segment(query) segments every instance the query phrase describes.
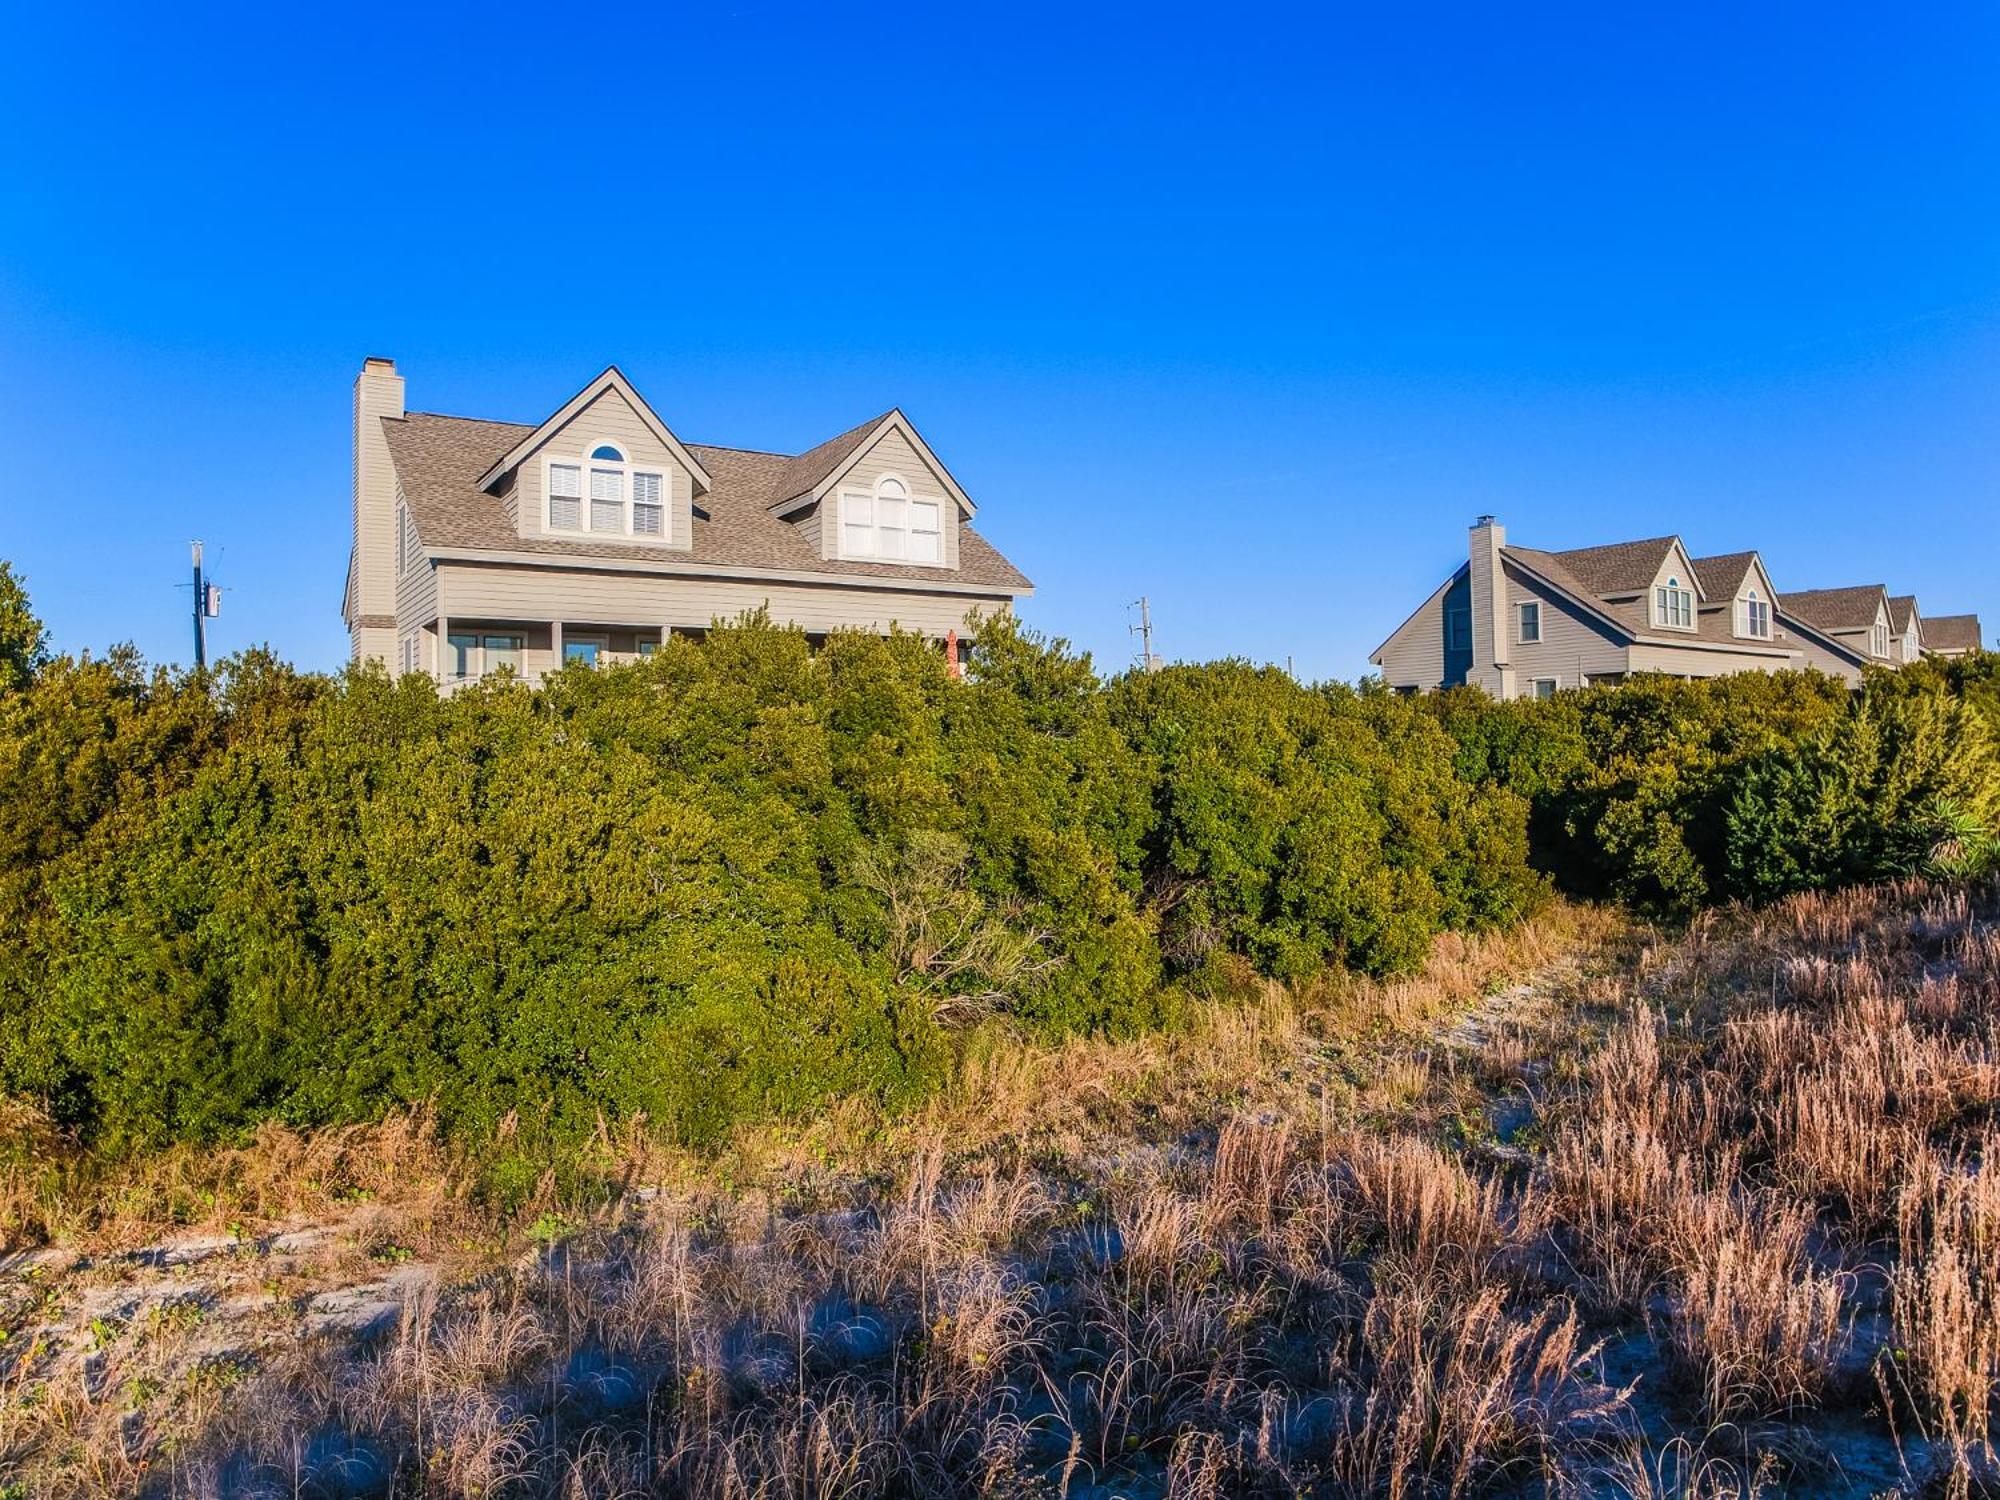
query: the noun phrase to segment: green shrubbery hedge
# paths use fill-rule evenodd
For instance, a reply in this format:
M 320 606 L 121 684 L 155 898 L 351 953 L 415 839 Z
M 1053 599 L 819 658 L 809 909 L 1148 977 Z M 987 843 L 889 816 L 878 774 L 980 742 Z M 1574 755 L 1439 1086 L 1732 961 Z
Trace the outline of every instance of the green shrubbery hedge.
M 1569 892 L 1675 917 L 1723 899 L 1767 900 L 1793 891 L 1931 869 L 1944 873 L 1983 873 L 1999 858 L 1991 834 L 2000 806 L 2000 774 L 1991 716 L 2000 709 L 2000 656 L 1984 654 L 1953 662 L 1926 661 L 1895 671 L 1871 671 L 1859 693 L 1820 673 L 1752 674 L 1694 682 L 1658 678 L 1504 705 L 1464 689 L 1430 699 L 1458 746 L 1458 773 L 1473 784 L 1510 788 L 1528 801 L 1535 862 Z
M 839 635 L 813 653 L 801 635 L 754 620 L 670 644 L 645 664 L 439 696 L 427 682 L 367 672 L 311 677 L 249 652 L 202 680 L 144 669 L 131 655 L 52 659 L 13 579 L 0 564 L 0 1085 L 110 1148 L 232 1137 L 268 1118 L 304 1126 L 360 1120 L 426 1101 L 461 1139 L 513 1138 L 525 1160 L 561 1153 L 609 1119 L 704 1143 L 743 1119 L 798 1115 L 839 1096 L 908 1101 L 933 1086 L 979 1029 L 1002 1024 L 1037 1036 L 1138 1030 L 1168 1022 L 1182 998 L 1253 973 L 1296 980 L 1337 964 L 1380 974 L 1417 964 L 1436 932 L 1505 924 L 1532 909 L 1550 882 L 1663 910 L 1872 874 L 1928 856 L 1940 829 L 1972 849 L 1993 809 L 1993 751 L 1977 704 L 1994 686 L 1991 665 L 1911 672 L 1856 699 L 1819 677 L 1642 684 L 1521 705 L 1303 685 L 1233 661 L 1102 680 L 1085 659 L 1001 622 L 984 630 L 965 682 L 917 638 Z
M 1295 978 L 1337 963 L 1383 972 L 1415 963 L 1436 931 L 1508 921 L 1540 900 L 1518 797 L 1454 775 L 1450 740 L 1423 704 L 1299 684 L 1234 662 L 1104 682 L 1083 659 L 1001 624 L 982 633 L 971 678 L 955 683 L 920 639 L 840 635 L 812 653 L 801 634 L 747 621 L 622 669 L 568 672 L 540 690 L 498 685 L 441 699 L 426 681 L 303 676 L 256 652 L 229 661 L 206 682 L 141 669 L 130 657 L 25 661 L 0 698 L 0 1064 L 4 1085 L 109 1146 L 227 1137 L 267 1117 L 304 1125 L 355 1120 L 429 1100 L 452 1131 L 548 1151 L 641 1113 L 663 1134 L 705 1142 L 742 1118 L 801 1113 L 836 1095 L 906 1100 L 934 1084 L 974 1028 L 1001 1023 L 1038 1035 L 1143 1029 L 1168 1019 L 1178 996 L 1249 970 Z

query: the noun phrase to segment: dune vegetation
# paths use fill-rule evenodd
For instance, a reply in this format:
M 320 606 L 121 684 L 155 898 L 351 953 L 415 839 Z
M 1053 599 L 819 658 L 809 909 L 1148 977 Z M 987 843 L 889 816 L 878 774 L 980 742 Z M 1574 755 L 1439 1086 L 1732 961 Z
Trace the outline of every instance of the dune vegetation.
M 313 677 L 254 652 L 199 678 L 146 669 L 131 656 L 53 657 L 10 574 L 0 569 L 0 1411 L 0 1495 L 1369 1495 L 1984 1492 L 2000 1341 L 2000 1235 L 1986 1152 L 2000 1091 L 1994 658 L 1881 673 L 1855 694 L 1819 676 L 1646 682 L 1503 706 L 1462 692 L 1412 700 L 1229 662 L 1106 678 L 1061 644 L 990 624 L 961 682 L 915 637 L 804 637 L 748 619 L 632 666 L 453 694 L 368 671 Z

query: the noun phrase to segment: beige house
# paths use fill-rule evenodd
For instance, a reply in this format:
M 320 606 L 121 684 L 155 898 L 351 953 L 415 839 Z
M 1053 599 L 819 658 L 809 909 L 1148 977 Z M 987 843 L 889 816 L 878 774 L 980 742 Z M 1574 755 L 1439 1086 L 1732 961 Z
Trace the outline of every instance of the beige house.
M 1893 666 L 1903 662 L 1905 639 L 1914 633 L 1920 649 L 1929 649 L 1932 624 L 1921 620 L 1913 597 L 1899 614 L 1882 585 L 1779 594 L 1757 552 L 1693 557 L 1676 536 L 1554 552 L 1509 545 L 1503 527 L 1486 515 L 1471 527 L 1468 561 L 1445 580 L 1371 656 L 1389 686 L 1403 693 L 1474 684 L 1496 697 L 1548 696 L 1567 688 L 1619 682 L 1632 673 L 1651 672 L 1693 678 L 1740 672 L 1816 668 L 1858 685 L 1868 665 Z
M 915 630 L 941 640 L 1032 592 L 1028 580 L 973 529 L 974 504 L 904 415 L 895 409 L 796 456 L 682 442 L 614 366 L 537 424 L 505 423 L 406 410 L 403 379 L 388 359 L 365 360 L 355 388 L 353 541 L 343 606 L 355 660 L 378 660 L 395 672 L 424 672 L 448 687 L 507 669 L 534 681 L 567 662 L 597 663 L 647 655 L 672 632 L 697 632 L 756 608 L 815 637 L 840 628 Z

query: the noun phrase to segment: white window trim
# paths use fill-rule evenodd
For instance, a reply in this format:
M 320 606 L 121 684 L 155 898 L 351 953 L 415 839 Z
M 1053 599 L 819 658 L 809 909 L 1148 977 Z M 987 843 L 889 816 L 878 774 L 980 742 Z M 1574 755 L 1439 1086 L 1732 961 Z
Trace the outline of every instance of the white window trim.
M 950 566 L 946 544 L 946 507 L 951 501 L 919 492 L 913 484 L 899 473 L 887 472 L 877 477 L 871 487 L 846 486 L 837 490 L 837 512 L 835 516 L 835 556 L 842 560 L 863 560 L 894 566 L 939 568 Z M 884 485 L 892 482 L 901 486 L 907 524 L 902 528 L 905 540 L 920 534 L 934 535 L 936 539 L 936 557 L 929 559 L 884 557 L 871 545 L 867 551 L 851 547 L 847 538 L 849 501 L 868 503 L 869 509 L 868 525 L 871 538 L 879 539 L 881 491 Z M 929 505 L 938 516 L 935 532 L 920 533 L 907 522 L 915 505 Z
M 1539 600 L 1517 601 L 1516 608 L 1516 643 L 1527 644 L 1540 644 L 1542 640 L 1542 608 Z M 1532 637 L 1527 632 L 1527 615 L 1530 610 L 1534 612 L 1535 627 Z
M 634 461 L 627 443 L 606 436 L 586 440 L 577 454 L 544 452 L 542 470 L 542 528 L 545 534 L 560 537 L 618 537 L 653 545 L 674 545 L 676 488 L 673 464 Z M 622 527 L 613 531 L 592 527 L 591 476 L 593 471 L 616 472 L 621 495 Z M 662 530 L 657 534 L 634 531 L 633 475 L 641 473 L 658 475 L 661 483 Z M 579 476 L 579 526 L 558 528 L 552 522 L 552 469 L 557 466 L 577 469 Z M 593 458 L 591 454 L 600 446 L 609 446 L 625 456 L 616 461 Z
M 1656 583 L 1652 591 L 1651 611 L 1655 627 L 1693 633 L 1697 628 L 1695 594 L 1691 587 L 1671 579 L 1663 583 Z M 1676 599 L 1685 599 L 1687 621 L 1684 625 L 1673 618 L 1675 611 L 1673 606 Z
M 1529 696 L 1536 699 L 1541 699 L 1540 686 L 1544 683 L 1549 684 L 1552 695 L 1561 690 L 1559 676 L 1538 676 L 1530 679 L 1529 690 Z
M 1768 641 L 1774 637 L 1774 615 L 1770 601 L 1760 597 L 1754 589 L 1739 601 L 1737 634 L 1742 638 Z M 1756 629 L 1753 611 L 1758 606 L 1762 607 L 1764 614 L 1764 630 Z
M 571 645 L 595 645 L 598 651 L 597 666 L 610 665 L 612 653 L 608 634 L 597 632 L 574 632 L 566 629 L 563 634 L 562 656 L 555 664 L 558 669 L 566 667 L 570 660 L 568 653 Z

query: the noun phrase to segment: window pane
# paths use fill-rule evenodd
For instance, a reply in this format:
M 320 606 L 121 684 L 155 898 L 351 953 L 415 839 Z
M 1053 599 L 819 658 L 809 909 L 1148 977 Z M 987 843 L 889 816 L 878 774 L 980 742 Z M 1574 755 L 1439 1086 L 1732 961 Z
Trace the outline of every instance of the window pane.
M 874 548 L 872 497 L 854 492 L 842 496 L 842 554 L 848 556 L 868 556 L 873 554 Z
M 636 534 L 656 536 L 664 534 L 664 509 L 662 501 L 662 475 L 636 472 L 632 477 L 633 493 L 633 530 Z
M 508 666 L 518 673 L 522 664 L 522 641 L 519 635 L 486 635 L 484 639 L 484 671 L 490 674 Z
M 592 469 L 590 477 L 590 529 L 594 531 L 622 532 L 624 528 L 624 488 L 622 475 L 614 471 Z
M 599 663 L 601 646 L 598 642 L 583 640 L 566 640 L 564 646 L 564 663 L 580 662 L 585 665 L 594 667 Z
M 606 444 L 594 448 L 590 456 L 594 459 L 616 462 L 622 461 L 624 456 L 620 450 L 614 446 Z
M 909 537 L 908 560 L 919 562 L 935 563 L 941 560 L 939 547 L 940 539 L 936 531 L 913 531 Z
M 878 483 L 877 492 L 882 498 L 901 498 L 907 496 L 908 491 L 902 482 L 892 477 L 886 477 Z
M 581 526 L 581 470 L 572 465 L 551 465 L 549 472 L 549 523 L 552 529 L 574 530 Z
M 453 633 L 448 636 L 448 654 L 447 675 L 451 678 L 460 680 L 470 677 L 473 673 L 474 653 L 479 643 L 477 635 Z

